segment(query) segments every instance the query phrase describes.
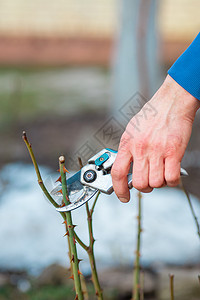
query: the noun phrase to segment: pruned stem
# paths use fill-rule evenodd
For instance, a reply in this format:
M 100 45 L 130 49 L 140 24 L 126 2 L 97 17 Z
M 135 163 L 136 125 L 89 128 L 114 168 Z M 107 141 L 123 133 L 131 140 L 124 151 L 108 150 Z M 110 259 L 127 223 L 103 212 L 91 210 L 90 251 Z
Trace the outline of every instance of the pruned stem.
M 79 300 L 84 300 L 83 296 L 81 284 L 79 266 L 79 262 L 77 254 L 76 243 L 74 231 L 74 226 L 72 222 L 72 218 L 70 210 L 69 212 L 66 212 L 67 229 L 67 233 L 69 237 L 70 246 L 71 252 L 71 259 L 73 272 L 73 276 L 76 294 Z M 59 165 L 61 177 L 62 188 L 63 200 L 66 205 L 70 204 L 69 203 L 69 200 L 67 190 L 66 175 L 64 171 L 65 158 L 62 155 L 59 159 Z
M 170 282 L 170 294 L 171 298 L 169 299 L 174 300 L 174 275 L 173 274 L 169 274 Z
M 190 196 L 182 181 L 181 182 L 181 187 L 185 194 L 187 198 L 191 212 L 195 222 L 197 229 L 197 233 L 200 239 L 200 226 L 198 222 L 198 219 L 195 213 L 191 200 Z
M 140 253 L 141 235 L 141 230 L 142 232 L 141 225 L 141 198 L 142 196 L 140 192 L 138 194 L 138 214 L 137 221 L 138 219 L 137 234 L 137 243 L 136 254 L 134 272 L 134 278 L 133 295 L 133 300 L 139 300 L 140 298 Z
M 100 194 L 100 191 L 98 191 L 97 196 L 96 196 L 94 201 L 92 205 L 92 209 L 91 207 L 90 211 L 91 217 L 93 215 L 94 209 L 97 202 L 98 198 Z

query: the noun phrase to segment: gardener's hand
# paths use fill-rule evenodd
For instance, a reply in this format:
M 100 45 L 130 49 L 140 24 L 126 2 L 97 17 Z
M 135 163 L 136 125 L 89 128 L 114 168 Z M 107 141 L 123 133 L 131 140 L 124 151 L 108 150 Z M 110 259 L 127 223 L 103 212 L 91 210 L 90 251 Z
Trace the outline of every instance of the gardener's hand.
M 180 175 L 180 164 L 187 146 L 192 130 L 192 126 L 196 112 L 200 106 L 200 101 L 195 98 L 179 85 L 168 75 L 160 88 L 149 102 L 158 112 L 153 116 L 147 115 L 147 117 L 137 118 L 137 115 L 132 118 L 121 138 L 117 157 L 111 171 L 114 190 L 119 199 L 123 202 L 129 202 L 130 196 L 127 180 L 127 176 L 132 160 L 133 162 L 133 172 L 132 181 L 133 187 L 143 192 L 150 192 L 155 188 L 159 188 L 166 184 L 169 186 L 175 186 L 179 183 Z M 140 117 L 149 104 L 147 103 L 139 113 Z M 140 119 L 140 124 L 135 122 Z

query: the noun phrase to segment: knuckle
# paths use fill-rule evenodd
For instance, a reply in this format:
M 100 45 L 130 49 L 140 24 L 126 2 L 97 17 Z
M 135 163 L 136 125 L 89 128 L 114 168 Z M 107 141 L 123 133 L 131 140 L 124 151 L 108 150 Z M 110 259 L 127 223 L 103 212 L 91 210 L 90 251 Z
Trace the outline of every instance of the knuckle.
M 119 151 L 127 151 L 129 147 L 130 140 L 130 136 L 125 132 L 124 132 L 121 137 L 119 147 Z
M 166 157 L 169 157 L 177 155 L 177 148 L 175 144 L 171 144 L 167 146 L 165 152 Z
M 167 138 L 167 144 L 165 148 L 165 153 L 166 157 L 182 157 L 183 142 L 182 137 L 181 138 L 178 134 L 174 133 L 173 135 L 168 135 Z
M 145 139 L 138 139 L 135 144 L 135 155 L 138 156 L 143 156 L 146 151 L 148 147 L 148 141 Z
M 162 142 L 158 142 L 160 141 L 153 143 L 152 142 L 151 148 L 152 152 L 157 154 L 157 153 L 162 151 L 163 149 L 163 147 Z

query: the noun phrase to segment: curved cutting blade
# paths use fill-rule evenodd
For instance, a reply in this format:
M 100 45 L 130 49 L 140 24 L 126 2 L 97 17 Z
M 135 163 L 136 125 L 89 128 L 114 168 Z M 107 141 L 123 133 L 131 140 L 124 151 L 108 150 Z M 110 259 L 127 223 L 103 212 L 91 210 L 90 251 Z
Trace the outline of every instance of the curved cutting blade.
M 82 190 L 83 190 L 83 186 L 80 181 L 81 171 L 79 171 L 73 175 L 68 179 L 67 180 L 67 185 L 68 193 L 69 197 L 70 197 L 75 194 Z M 61 194 L 58 192 L 62 189 L 62 185 L 60 184 L 53 189 L 50 193 L 54 198 L 54 196 L 62 198 L 62 194 Z
M 55 209 L 59 212 L 65 212 L 73 210 L 81 206 L 91 199 L 98 191 L 97 189 L 93 189 L 89 187 L 85 186 L 83 188 L 83 193 L 72 203 L 68 205 L 63 207 L 57 208 Z
M 63 207 L 57 208 L 56 210 L 60 212 L 65 212 L 73 210 L 81 206 L 91 199 L 97 192 L 98 190 L 87 186 L 83 186 L 81 182 L 80 181 L 81 174 L 81 170 L 80 170 L 68 179 L 67 180 L 67 185 L 68 193 L 70 200 L 71 204 L 68 205 Z M 59 185 L 54 188 L 50 193 L 54 198 L 56 195 L 57 199 L 58 197 L 62 199 L 63 195 L 59 192 L 62 187 L 60 183 Z

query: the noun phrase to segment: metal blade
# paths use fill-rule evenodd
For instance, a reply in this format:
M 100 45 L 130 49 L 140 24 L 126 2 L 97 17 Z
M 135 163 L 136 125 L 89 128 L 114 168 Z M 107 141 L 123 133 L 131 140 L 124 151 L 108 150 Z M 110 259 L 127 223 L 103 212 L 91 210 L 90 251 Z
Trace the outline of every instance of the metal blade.
M 81 171 L 79 171 L 76 173 L 68 179 L 67 180 L 67 185 L 68 193 L 69 197 L 74 194 L 82 190 L 83 188 L 83 186 L 80 181 Z M 59 193 L 58 192 L 62 189 L 62 185 L 60 184 L 58 185 L 49 193 L 53 196 L 57 196 L 61 197 L 63 196 Z
M 60 212 L 65 212 L 73 210 L 81 206 L 91 199 L 98 191 L 97 189 L 91 189 L 90 187 L 84 186 L 83 191 L 83 193 L 72 203 L 66 206 L 60 208 L 56 208 L 57 211 Z
M 80 183 L 81 174 L 81 170 L 80 170 L 68 179 L 67 180 L 67 186 L 69 198 L 72 194 L 74 194 L 78 192 L 83 189 L 83 186 L 81 182 Z

